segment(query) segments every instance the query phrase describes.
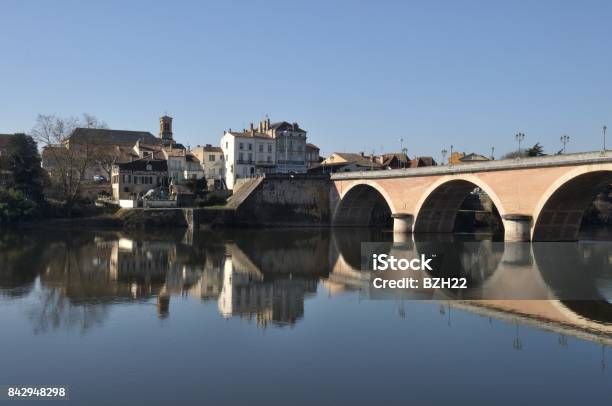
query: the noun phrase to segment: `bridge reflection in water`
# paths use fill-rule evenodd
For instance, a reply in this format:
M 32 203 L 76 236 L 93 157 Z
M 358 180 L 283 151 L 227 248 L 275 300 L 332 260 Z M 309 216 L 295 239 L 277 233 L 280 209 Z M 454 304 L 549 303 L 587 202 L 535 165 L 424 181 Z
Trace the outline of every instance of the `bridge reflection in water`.
M 2 236 L 0 258 L 0 296 L 10 299 L 39 294 L 43 298 L 28 312 L 37 332 L 74 327 L 85 329 L 104 323 L 110 306 L 117 304 L 155 302 L 158 318 L 171 317 L 173 299 L 187 296 L 204 301 L 215 301 L 221 317 L 239 317 L 255 321 L 258 326 L 292 326 L 305 317 L 304 301 L 318 293 L 320 283 L 328 296 L 357 291 L 362 298 L 374 297 L 371 287 L 372 272 L 362 271 L 361 241 L 381 242 L 399 255 L 416 254 L 432 243 L 453 243 L 455 247 L 464 247 L 452 253 L 453 272 L 468 278 L 473 289 L 469 295 L 450 290 L 421 290 L 415 298 L 435 299 L 477 313 L 515 321 L 607 343 L 612 340 L 612 276 L 609 272 L 611 257 L 608 243 L 566 243 L 562 254 L 554 246 L 525 243 L 515 245 L 493 242 L 487 238 L 430 235 L 427 240 L 415 240 L 410 235 L 403 241 L 393 241 L 394 234 L 368 229 L 328 229 L 274 230 L 234 230 L 196 233 L 170 232 L 163 235 L 77 232 L 33 233 Z M 573 298 L 564 291 L 568 282 L 557 278 L 559 268 L 577 270 L 569 282 L 591 300 L 556 300 Z M 531 298 L 548 300 L 514 300 L 507 292 L 522 292 L 520 299 Z M 476 300 L 485 297 L 507 300 Z

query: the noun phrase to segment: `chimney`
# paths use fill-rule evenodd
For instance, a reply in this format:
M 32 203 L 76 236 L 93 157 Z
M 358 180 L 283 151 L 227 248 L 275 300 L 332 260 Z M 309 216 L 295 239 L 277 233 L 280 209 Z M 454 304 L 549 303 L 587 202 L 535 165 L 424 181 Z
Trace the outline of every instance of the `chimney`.
M 249 130 L 250 128 L 251 134 L 254 130 L 254 127 L 252 121 L 250 124 Z
M 362 151 L 358 153 L 360 154 L 359 155 L 363 158 L 364 156 L 364 152 Z
M 269 130 L 270 128 L 270 120 L 268 117 L 266 120 L 266 130 Z

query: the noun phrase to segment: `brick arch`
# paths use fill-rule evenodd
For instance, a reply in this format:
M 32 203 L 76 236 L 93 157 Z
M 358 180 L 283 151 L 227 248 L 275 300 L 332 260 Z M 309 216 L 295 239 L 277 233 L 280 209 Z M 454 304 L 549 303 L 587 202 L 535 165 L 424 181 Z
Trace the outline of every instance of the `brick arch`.
M 597 165 L 597 168 L 586 166 L 577 168 L 567 173 L 555 181 L 544 193 L 535 207 L 533 216 L 534 220 L 531 235 L 532 241 L 573 241 L 577 240 L 584 213 L 599 192 L 607 185 L 612 183 L 612 164 Z
M 333 224 L 337 226 L 358 226 L 381 225 L 375 224 L 377 215 L 388 215 L 389 219 L 395 209 L 392 201 L 385 190 L 375 182 L 367 181 L 354 183 L 344 190 L 337 205 L 333 215 Z
M 490 197 L 501 217 L 506 213 L 500 199 L 492 188 L 478 177 L 469 174 L 459 176 L 455 175 L 451 177 L 442 177 L 432 184 L 423 194 L 416 205 L 415 210 L 416 215 L 414 229 L 415 232 L 440 232 L 444 233 L 453 231 L 457 213 L 461 205 L 465 200 L 473 189 L 477 187 L 484 191 Z

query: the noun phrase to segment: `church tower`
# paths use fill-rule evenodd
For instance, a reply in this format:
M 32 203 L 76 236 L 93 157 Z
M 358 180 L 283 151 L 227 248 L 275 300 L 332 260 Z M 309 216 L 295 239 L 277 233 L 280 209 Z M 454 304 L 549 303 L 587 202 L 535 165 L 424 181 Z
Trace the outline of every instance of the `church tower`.
M 172 117 L 166 116 L 168 115 L 165 115 L 160 118 L 160 129 L 159 136 L 162 140 L 163 141 L 172 141 L 173 139 L 172 126 Z

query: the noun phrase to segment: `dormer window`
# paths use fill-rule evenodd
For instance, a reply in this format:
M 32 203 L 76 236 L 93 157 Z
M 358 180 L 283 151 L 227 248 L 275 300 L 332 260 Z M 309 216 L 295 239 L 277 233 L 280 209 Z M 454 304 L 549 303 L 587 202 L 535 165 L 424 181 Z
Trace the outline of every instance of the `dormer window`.
M 149 171 L 153 170 L 152 169 L 152 165 L 151 164 L 147 164 L 146 166 L 146 170 Z

